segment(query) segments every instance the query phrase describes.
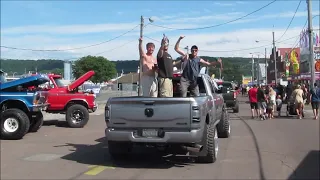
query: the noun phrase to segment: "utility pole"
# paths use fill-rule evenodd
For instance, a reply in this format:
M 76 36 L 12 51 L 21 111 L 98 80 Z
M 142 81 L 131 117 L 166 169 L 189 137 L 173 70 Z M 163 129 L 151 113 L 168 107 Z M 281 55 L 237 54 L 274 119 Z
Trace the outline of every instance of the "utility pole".
M 275 75 L 275 85 L 277 85 L 277 65 L 276 54 L 275 39 L 275 34 L 276 33 L 272 32 L 273 36 L 273 53 L 274 65 L 274 69 L 275 73 L 274 71 Z
M 267 65 L 268 67 L 267 61 L 266 48 L 265 49 L 265 82 L 266 80 L 265 84 L 268 84 L 267 77 Z
M 260 85 L 260 64 L 259 53 L 258 56 L 258 61 L 257 74 L 257 84 Z
M 254 81 L 254 62 L 253 53 L 252 56 L 252 84 Z
M 139 72 L 139 85 L 138 92 L 138 96 L 142 96 L 142 88 L 141 83 L 143 66 L 143 61 L 142 57 L 140 57 L 140 61 L 139 65 L 140 63 L 139 67 L 140 65 L 139 69 L 140 67 Z M 143 38 L 143 34 L 144 20 L 143 16 L 141 16 L 140 32 L 140 38 Z
M 309 61 L 311 65 L 310 66 L 311 80 L 310 85 L 312 88 L 315 82 L 315 64 L 313 52 L 313 38 L 312 21 L 312 11 L 311 13 L 312 8 L 311 4 L 311 0 L 307 0 L 308 14 L 308 25 L 309 41 L 309 52 L 310 50 L 309 57 Z

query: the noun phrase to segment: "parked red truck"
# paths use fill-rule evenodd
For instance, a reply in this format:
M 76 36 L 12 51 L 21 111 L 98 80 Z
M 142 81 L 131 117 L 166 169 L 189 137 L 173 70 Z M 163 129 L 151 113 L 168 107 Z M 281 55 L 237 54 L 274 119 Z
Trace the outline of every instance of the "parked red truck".
M 66 114 L 66 120 L 69 126 L 73 128 L 82 128 L 88 123 L 89 119 L 89 112 L 95 112 L 98 107 L 95 101 L 95 97 L 93 93 L 79 92 L 79 88 L 83 83 L 91 78 L 95 73 L 94 71 L 89 71 L 76 80 L 70 84 L 66 86 L 62 83 L 62 76 L 54 74 L 46 74 L 50 80 L 47 87 L 43 89 L 48 91 L 48 98 L 47 102 L 50 104 L 46 111 L 48 113 L 53 113 Z

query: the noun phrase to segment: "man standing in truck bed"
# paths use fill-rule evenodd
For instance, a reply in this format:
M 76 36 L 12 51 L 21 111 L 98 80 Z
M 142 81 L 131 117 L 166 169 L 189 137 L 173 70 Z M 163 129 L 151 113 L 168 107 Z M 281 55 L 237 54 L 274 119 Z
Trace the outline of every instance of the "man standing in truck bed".
M 168 52 L 169 40 L 167 37 L 163 37 L 162 41 L 161 42 L 161 46 L 158 52 L 157 57 L 158 68 L 159 86 L 159 96 L 162 97 L 173 97 L 173 86 L 172 82 L 173 72 L 173 61 L 171 56 Z
M 157 97 L 158 93 L 158 90 L 156 77 L 155 70 L 156 70 L 155 66 L 156 62 L 156 58 L 153 57 L 153 54 L 155 46 L 154 44 L 149 42 L 146 46 L 147 50 L 147 53 L 144 52 L 142 44 L 143 39 L 141 37 L 139 40 L 139 48 L 140 58 L 141 58 L 143 62 L 143 66 L 140 68 L 142 75 L 141 82 L 143 94 L 143 96 L 152 97 Z
M 219 58 L 217 62 L 212 62 L 210 63 L 197 56 L 198 52 L 198 47 L 195 45 L 191 47 L 191 54 L 187 54 L 180 49 L 179 47 L 180 41 L 186 36 L 180 36 L 175 46 L 175 51 L 181 55 L 182 57 L 183 67 L 183 71 L 182 76 L 180 82 L 180 86 L 181 96 L 183 97 L 187 97 L 187 92 L 189 87 L 190 91 L 190 95 L 193 96 L 199 96 L 199 89 L 197 81 L 198 76 L 200 72 L 200 63 L 213 66 L 217 64 L 218 63 L 220 63 L 222 69 L 222 62 L 220 58 Z

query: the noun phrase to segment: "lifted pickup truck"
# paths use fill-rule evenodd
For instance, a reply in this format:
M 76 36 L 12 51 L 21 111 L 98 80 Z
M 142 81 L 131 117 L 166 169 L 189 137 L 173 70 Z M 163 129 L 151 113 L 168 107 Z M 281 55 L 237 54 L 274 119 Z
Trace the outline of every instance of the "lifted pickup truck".
M 91 93 L 78 92 L 78 87 L 82 85 L 86 81 L 90 79 L 95 73 L 94 71 L 90 71 L 80 77 L 69 85 L 65 86 L 61 81 L 62 78 L 61 75 L 51 74 L 45 74 L 49 78 L 49 82 L 47 83 L 47 87 L 43 88 L 43 90 L 48 91 L 48 102 L 50 105 L 46 110 L 47 113 L 55 113 L 66 114 L 66 120 L 69 126 L 73 128 L 82 128 L 88 123 L 89 119 L 89 112 L 95 112 L 98 107 L 95 101 L 95 94 Z
M 29 91 L 28 88 L 30 86 L 35 86 L 44 83 L 50 80 L 48 78 L 39 75 L 35 76 L 23 78 L 17 80 L 6 82 L 4 77 L 2 75 L 0 86 L 0 108 L 1 116 L 0 114 L 1 128 L 1 139 L 7 139 L 16 140 L 20 139 L 24 137 L 26 133 L 30 132 L 34 132 L 38 131 L 41 127 L 43 123 L 43 116 L 41 110 L 46 109 L 48 105 L 47 100 L 47 92 L 41 91 Z
M 238 113 L 239 111 L 238 93 L 236 85 L 234 83 L 226 81 L 218 81 L 216 82 L 220 90 L 219 89 L 219 93 L 222 93 L 227 108 L 232 108 L 234 113 Z
M 185 154 L 189 152 L 191 156 L 194 156 L 198 162 L 212 163 L 216 161 L 218 154 L 218 137 L 229 137 L 230 131 L 230 126 L 229 117 L 224 106 L 224 101 L 222 96 L 216 93 L 217 89 L 213 85 L 208 75 L 205 74 L 198 77 L 200 96 L 196 97 L 180 97 L 179 87 L 180 77 L 179 74 L 173 78 L 174 90 L 174 97 L 170 98 L 134 97 L 119 97 L 109 98 L 105 108 L 105 119 L 107 127 L 105 130 L 105 134 L 108 141 L 108 146 L 109 152 L 113 158 L 121 157 L 131 151 L 134 145 L 145 145 L 152 146 L 167 151 L 172 151 L 176 154 Z

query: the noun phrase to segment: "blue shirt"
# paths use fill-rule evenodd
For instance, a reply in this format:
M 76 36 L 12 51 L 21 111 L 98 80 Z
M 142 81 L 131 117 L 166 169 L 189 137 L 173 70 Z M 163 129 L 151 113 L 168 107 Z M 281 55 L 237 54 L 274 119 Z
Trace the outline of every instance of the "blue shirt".
M 198 76 L 200 72 L 200 57 L 198 57 L 198 56 L 191 59 L 189 55 L 189 59 L 184 61 L 184 67 L 182 75 L 182 77 L 191 81 L 197 81 Z
M 320 88 L 316 87 L 317 88 L 313 88 L 311 91 L 311 96 L 312 94 L 311 101 L 312 102 L 320 102 Z

